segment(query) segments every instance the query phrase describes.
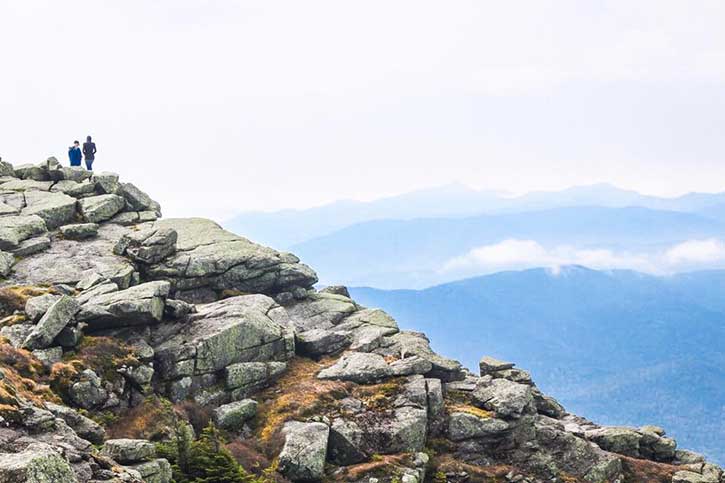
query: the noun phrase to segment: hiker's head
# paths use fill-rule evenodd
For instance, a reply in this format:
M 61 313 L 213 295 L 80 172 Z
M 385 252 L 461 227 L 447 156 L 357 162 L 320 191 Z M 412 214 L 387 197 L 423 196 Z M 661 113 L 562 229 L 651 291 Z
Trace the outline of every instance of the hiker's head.
M 86 140 L 87 142 L 91 142 L 92 140 L 91 136 L 87 136 Z
M 76 140 L 73 142 L 74 146 L 78 147 L 80 143 L 78 142 L 80 141 Z

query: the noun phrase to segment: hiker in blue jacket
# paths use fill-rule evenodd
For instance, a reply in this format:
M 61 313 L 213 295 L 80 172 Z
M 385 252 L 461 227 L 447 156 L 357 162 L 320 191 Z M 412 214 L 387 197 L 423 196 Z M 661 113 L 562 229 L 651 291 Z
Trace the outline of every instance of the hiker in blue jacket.
M 69 147 L 68 154 L 70 161 L 70 167 L 81 166 L 82 154 L 79 141 L 75 140 L 73 146 Z

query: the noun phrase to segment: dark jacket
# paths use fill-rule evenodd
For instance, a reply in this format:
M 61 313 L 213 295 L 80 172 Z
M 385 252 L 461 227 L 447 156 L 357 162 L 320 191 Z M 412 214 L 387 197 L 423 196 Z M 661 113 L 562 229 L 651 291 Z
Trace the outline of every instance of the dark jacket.
M 80 166 L 82 158 L 81 148 L 73 146 L 69 148 L 68 154 L 70 161 L 71 166 Z
M 97 152 L 95 143 L 91 142 L 85 142 L 83 145 L 83 156 L 84 154 L 86 160 L 94 160 L 95 156 L 96 151 Z

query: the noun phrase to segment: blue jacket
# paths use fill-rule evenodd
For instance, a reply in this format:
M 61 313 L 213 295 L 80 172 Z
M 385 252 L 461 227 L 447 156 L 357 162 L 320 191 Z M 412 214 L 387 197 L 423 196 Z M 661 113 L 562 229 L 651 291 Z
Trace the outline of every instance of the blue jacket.
M 71 166 L 81 166 L 82 155 L 81 148 L 73 146 L 69 148 L 68 154 L 69 156 Z

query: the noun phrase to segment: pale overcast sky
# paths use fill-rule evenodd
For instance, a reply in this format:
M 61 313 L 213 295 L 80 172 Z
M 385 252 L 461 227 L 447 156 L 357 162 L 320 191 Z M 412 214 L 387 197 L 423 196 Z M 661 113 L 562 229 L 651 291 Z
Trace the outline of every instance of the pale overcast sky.
M 53 154 L 66 162 L 66 146 L 90 133 L 98 143 L 97 168 L 115 171 L 148 191 L 162 203 L 166 215 L 202 215 L 222 219 L 237 211 L 309 206 L 341 198 L 367 199 L 452 182 L 463 182 L 473 187 L 518 192 L 605 181 L 653 194 L 670 195 L 692 190 L 725 191 L 725 4 L 722 0 L 522 1 L 272 1 L 132 0 L 114 1 L 1 0 L 0 11 L 0 157 L 15 163 L 40 161 Z

